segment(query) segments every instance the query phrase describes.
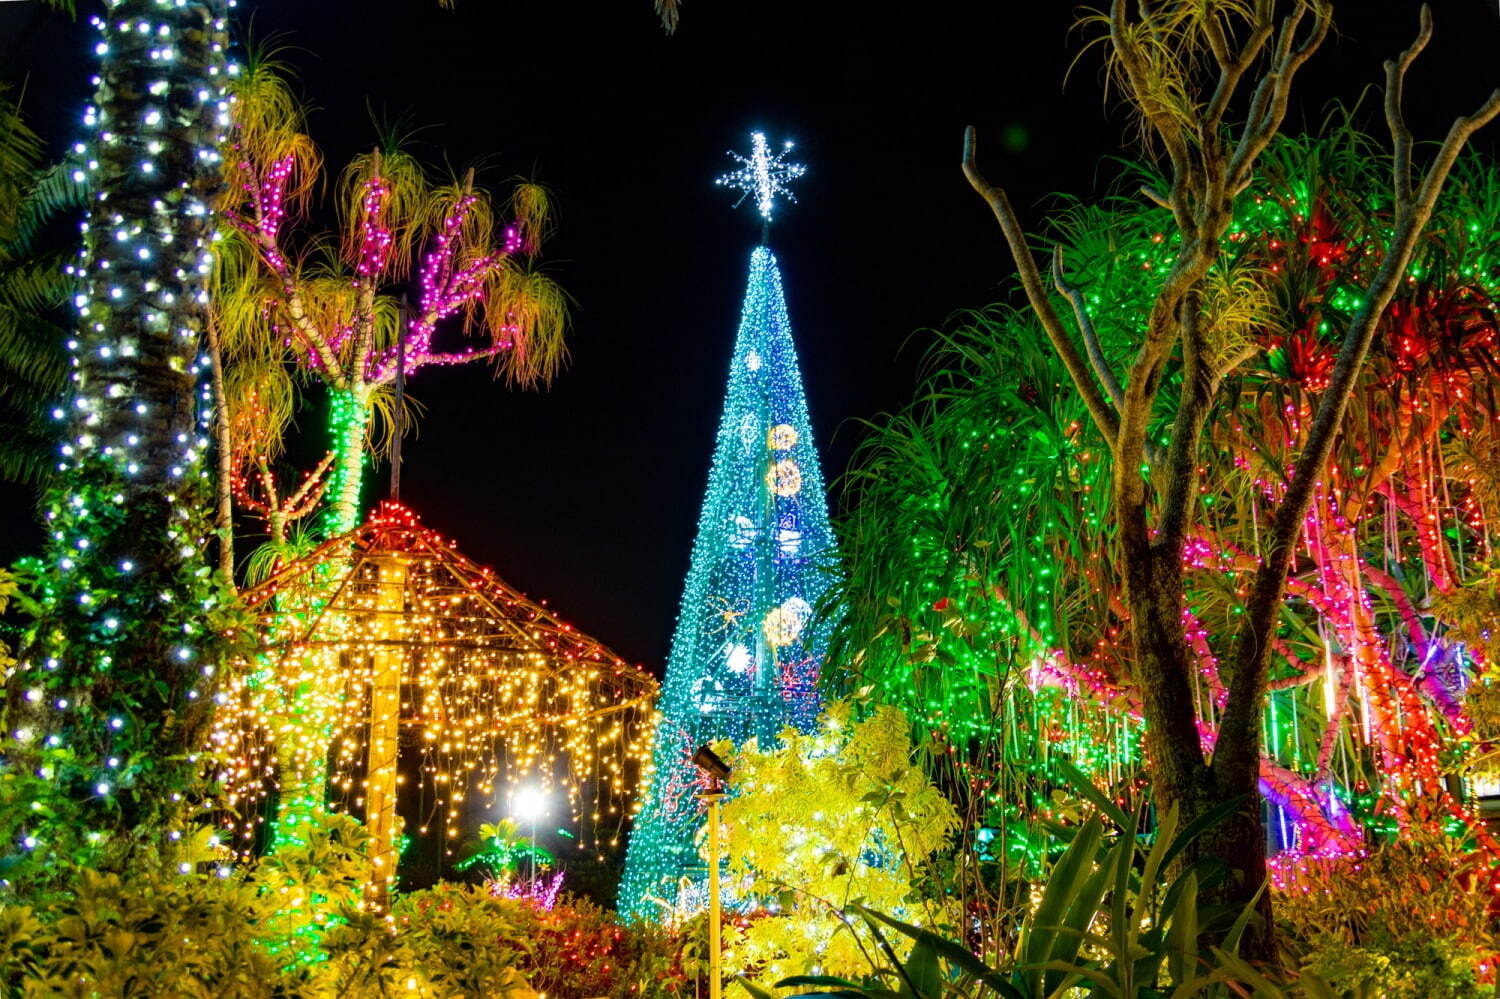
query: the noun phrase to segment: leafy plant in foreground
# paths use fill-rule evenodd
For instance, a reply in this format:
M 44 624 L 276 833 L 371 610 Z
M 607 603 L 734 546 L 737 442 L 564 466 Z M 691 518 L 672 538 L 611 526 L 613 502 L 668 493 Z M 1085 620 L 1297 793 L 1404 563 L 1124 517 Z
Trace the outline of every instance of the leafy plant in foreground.
M 821 975 L 798 976 L 777 981 L 776 988 L 818 990 L 795 993 L 825 999 L 941 999 L 997 996 L 1001 999 L 1057 999 L 1074 996 L 1104 999 L 1182 999 L 1237 995 L 1282 996 L 1281 988 L 1235 953 L 1254 912 L 1254 904 L 1235 910 L 1204 902 L 1205 895 L 1231 873 L 1214 858 L 1182 864 L 1188 845 L 1240 805 L 1231 801 L 1181 827 L 1174 806 L 1159 814 L 1153 837 L 1147 838 L 1148 814 L 1144 803 L 1128 813 L 1078 776 L 1079 789 L 1099 810 L 1071 835 L 1022 927 L 1013 953 L 991 965 L 954 940 L 860 905 L 850 908 L 869 928 L 883 960 L 861 981 Z M 772 992 L 756 982 L 740 979 L 754 999 L 771 999 Z M 902 960 L 893 941 L 904 938 L 912 943 L 910 954 Z M 1214 934 L 1220 945 L 1203 946 L 1204 935 Z M 1101 813 L 1119 830 L 1110 837 Z

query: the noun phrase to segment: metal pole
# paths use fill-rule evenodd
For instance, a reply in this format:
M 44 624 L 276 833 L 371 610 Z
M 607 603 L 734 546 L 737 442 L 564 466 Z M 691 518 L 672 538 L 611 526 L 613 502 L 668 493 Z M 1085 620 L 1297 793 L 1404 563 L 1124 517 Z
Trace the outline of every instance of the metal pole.
M 720 834 L 719 809 L 723 794 L 713 793 L 704 796 L 708 802 L 709 824 L 709 924 L 710 984 L 709 999 L 721 999 L 722 972 L 721 967 L 721 901 L 720 878 Z

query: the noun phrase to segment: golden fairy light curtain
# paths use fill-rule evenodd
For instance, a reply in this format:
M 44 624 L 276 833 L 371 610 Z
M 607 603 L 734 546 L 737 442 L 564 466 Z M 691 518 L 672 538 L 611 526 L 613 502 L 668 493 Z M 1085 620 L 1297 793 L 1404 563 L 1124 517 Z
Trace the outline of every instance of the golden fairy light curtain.
M 461 553 L 453 543 L 421 525 L 410 509 L 387 501 L 364 525 L 286 566 L 244 597 L 257 619 L 260 645 L 230 686 L 220 712 L 219 740 L 229 801 L 244 819 L 240 835 L 253 842 L 269 791 L 279 789 L 278 826 L 294 821 L 288 809 L 318 810 L 329 797 L 365 815 L 378 845 L 394 846 L 394 795 L 419 763 L 421 791 L 448 838 L 456 835 L 467 796 L 491 802 L 521 782 L 563 791 L 575 819 L 588 818 L 587 829 L 598 830 L 626 812 L 628 768 L 648 752 L 658 683 Z

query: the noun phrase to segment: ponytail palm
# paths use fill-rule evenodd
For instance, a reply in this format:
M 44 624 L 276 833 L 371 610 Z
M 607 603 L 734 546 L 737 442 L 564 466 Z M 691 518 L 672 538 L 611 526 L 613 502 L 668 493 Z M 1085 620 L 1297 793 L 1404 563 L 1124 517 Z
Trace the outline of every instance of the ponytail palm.
M 364 464 L 373 419 L 397 382 L 399 354 L 406 378 L 426 366 L 489 362 L 508 383 L 528 386 L 548 383 L 565 360 L 566 299 L 556 285 L 531 264 L 551 221 L 550 199 L 540 185 L 519 183 L 503 207 L 468 174 L 440 184 L 401 146 L 389 141 L 350 161 L 335 185 L 338 238 L 290 238 L 286 225 L 305 216 L 322 163 L 273 64 L 252 68 L 241 85 L 231 183 L 237 195 L 227 215 L 238 234 L 231 251 L 243 273 L 242 294 L 221 308 L 224 328 L 234 341 L 257 345 L 250 353 L 328 387 L 331 463 L 321 530 L 326 537 L 349 531 L 358 520 Z M 272 420 L 268 440 L 282 424 Z

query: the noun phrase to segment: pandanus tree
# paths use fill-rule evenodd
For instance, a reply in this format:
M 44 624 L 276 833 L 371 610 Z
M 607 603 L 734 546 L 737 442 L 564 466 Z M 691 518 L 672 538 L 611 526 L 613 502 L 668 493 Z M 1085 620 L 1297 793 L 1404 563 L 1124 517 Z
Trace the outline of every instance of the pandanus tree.
M 1031 306 L 1112 454 L 1112 509 L 1136 680 L 1140 690 L 1155 793 L 1191 821 L 1237 799 L 1246 803 L 1197 843 L 1200 852 L 1221 857 L 1242 874 L 1238 898 L 1253 896 L 1266 877 L 1264 832 L 1255 800 L 1271 653 L 1293 562 L 1318 485 L 1327 481 L 1330 457 L 1380 321 L 1407 273 L 1411 256 L 1457 157 L 1473 133 L 1500 113 L 1500 91 L 1473 114 L 1457 119 L 1424 171 L 1416 172 L 1414 142 L 1401 110 L 1405 75 L 1432 35 L 1431 15 L 1424 6 L 1418 39 L 1386 68 L 1385 109 L 1393 144 L 1391 228 L 1376 248 L 1381 263 L 1369 272 L 1338 346 L 1327 385 L 1307 418 L 1307 432 L 1267 495 L 1266 523 L 1236 634 L 1223 651 L 1225 688 L 1215 738 L 1204 739 L 1192 692 L 1198 664 L 1184 596 L 1184 555 L 1191 537 L 1205 425 L 1239 359 L 1215 331 L 1216 273 L 1222 275 L 1236 199 L 1252 181 L 1259 159 L 1281 128 L 1295 77 L 1327 37 L 1332 10 L 1320 0 L 1296 3 L 1280 18 L 1273 0 L 1161 4 L 1130 14 L 1125 0 L 1116 0 L 1101 17 L 1112 73 L 1168 161 L 1165 189 L 1147 188 L 1142 195 L 1171 212 L 1175 254 L 1163 269 L 1124 379 L 1091 361 L 1061 317 L 1004 190 L 988 182 L 978 167 L 972 129 L 965 138 L 964 170 L 1001 225 Z M 1161 445 L 1150 439 L 1159 399 L 1176 388 L 1174 420 Z M 1230 112 L 1242 87 L 1251 92 L 1242 123 L 1232 123 Z
M 219 422 L 221 501 L 227 492 L 265 520 L 272 542 L 251 558 L 251 577 L 267 577 L 297 553 L 300 539 L 290 533 L 296 521 L 316 514 L 315 541 L 339 537 L 357 526 L 368 451 L 378 446 L 371 429 L 383 413 L 386 433 L 399 433 L 404 381 L 424 367 L 488 362 L 511 383 L 527 385 L 548 381 L 564 362 L 565 301 L 555 284 L 530 266 L 548 224 L 548 196 L 535 184 L 517 184 L 509 201 L 510 221 L 469 173 L 448 183 L 434 183 L 416 160 L 389 141 L 352 160 L 335 185 L 338 238 L 296 238 L 291 223 L 307 218 L 322 159 L 302 127 L 303 118 L 274 63 L 258 58 L 237 84 L 233 131 L 226 147 L 227 203 L 214 273 L 213 323 L 223 417 Z M 248 682 L 262 718 L 276 730 L 278 799 L 273 846 L 294 840 L 303 820 L 324 808 L 332 727 L 347 678 L 323 658 L 296 659 L 282 674 L 262 663 Z M 298 405 L 299 388 L 309 384 L 327 389 L 329 443 L 323 461 L 288 488 L 276 476 L 282 437 Z M 336 587 L 337 560 L 307 585 Z
M 89 184 L 92 199 L 76 274 L 78 319 L 71 342 L 71 379 L 58 412 L 64 440 L 46 500 L 47 551 L 42 569 L 44 613 L 32 642 L 7 684 L 8 761 L 46 778 L 48 789 L 82 802 L 90 827 L 129 829 L 166 819 L 179 810 L 199 768 L 192 755 L 201 743 L 211 711 L 223 597 L 204 561 L 213 483 L 207 475 L 201 342 L 207 316 L 206 281 L 220 175 L 217 149 L 227 126 L 225 0 L 112 0 L 96 23 L 100 31 L 94 100 L 84 119 L 92 136 L 78 151 L 78 177 Z
M 496 201 L 475 182 L 473 171 L 446 183 L 434 183 L 417 160 L 390 142 L 352 159 L 335 186 L 339 237 L 296 240 L 289 227 L 306 215 L 321 168 L 320 155 L 301 127 L 301 115 L 272 65 L 252 67 L 237 90 L 236 127 L 225 163 L 231 198 L 224 217 L 232 231 L 222 244 L 215 311 L 225 359 L 231 451 L 241 476 L 269 485 L 267 466 L 293 407 L 292 376 L 328 388 L 329 463 L 319 532 L 328 537 L 351 530 L 358 521 L 368 442 L 376 415 L 404 404 L 395 387 L 423 367 L 489 363 L 511 384 L 532 385 L 548 382 L 565 359 L 566 302 L 557 285 L 530 265 L 549 224 L 550 198 L 537 184 L 519 183 L 510 195 L 506 222 Z M 285 497 L 270 504 L 285 511 Z
M 1473 290 L 1477 245 L 1449 244 L 1431 302 L 1410 284 L 1414 253 L 1431 249 L 1429 219 L 1467 137 L 1500 111 L 1500 96 L 1456 123 L 1420 178 L 1400 109 L 1403 77 L 1431 33 L 1426 15 L 1418 41 L 1387 69 L 1386 110 L 1396 149 L 1384 158 L 1364 146 L 1343 154 L 1344 176 L 1278 137 L 1292 81 L 1329 29 L 1324 6 L 1300 4 L 1278 22 L 1273 4 L 1160 4 L 1133 15 L 1119 2 L 1101 20 L 1117 79 L 1165 159 L 1164 173 L 1108 204 L 1074 209 L 1057 220 L 1052 275 L 1045 279 L 1008 198 L 980 174 L 971 133 L 965 147 L 965 172 L 993 210 L 1016 260 L 1029 312 L 992 311 L 944 348 L 942 369 L 917 407 L 885 424 L 857 481 L 866 496 L 854 526 L 875 552 L 850 576 L 851 648 L 865 673 L 942 725 L 937 759 L 952 761 L 980 807 L 999 806 L 996 774 L 964 765 L 976 735 L 993 730 L 1033 750 L 1018 768 L 1027 781 L 1053 748 L 1087 760 L 1102 778 L 1127 779 L 1140 755 L 1157 800 L 1191 819 L 1232 810 L 1194 849 L 1244 872 L 1227 896 L 1249 899 L 1266 877 L 1260 793 L 1299 821 L 1298 845 L 1310 854 L 1348 848 L 1360 835 L 1329 780 L 1335 752 L 1376 765 L 1395 798 L 1435 787 L 1437 684 L 1415 680 L 1445 625 L 1415 613 L 1424 641 L 1403 620 L 1396 664 L 1381 662 L 1374 636 L 1418 602 L 1388 583 L 1420 579 L 1410 558 L 1433 534 L 1400 473 L 1423 453 L 1408 435 L 1417 424 L 1430 445 L 1465 407 L 1406 415 L 1422 392 L 1483 370 L 1484 334 L 1454 350 L 1418 350 L 1398 375 L 1371 346 L 1399 355 L 1404 326 L 1439 339 L 1464 325 L 1434 319 L 1437 301 L 1483 324 L 1485 289 Z M 1393 556 L 1373 560 L 1354 538 L 1350 511 L 1369 533 L 1388 526 Z M 898 579 L 902 547 L 945 568 Z M 891 492 L 881 477 L 902 470 L 926 477 L 925 489 Z M 1036 849 L 1020 825 L 1003 849 L 1021 858 Z M 1242 122 L 1231 125 L 1230 109 L 1242 87 L 1251 91 Z M 1309 707 L 1295 728 L 1285 722 L 1290 697 Z M 1065 695 L 1051 710 L 1031 711 L 1050 691 Z M 1297 372 L 1310 380 L 1285 381 L 1287 358 Z M 1343 771 L 1352 793 L 1364 776 Z

